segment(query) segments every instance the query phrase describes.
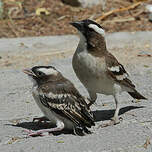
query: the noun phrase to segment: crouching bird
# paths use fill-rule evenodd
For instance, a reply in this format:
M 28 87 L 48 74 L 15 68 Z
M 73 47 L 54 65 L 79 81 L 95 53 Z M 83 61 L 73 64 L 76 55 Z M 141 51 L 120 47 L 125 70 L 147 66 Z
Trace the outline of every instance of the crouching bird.
M 93 104 L 95 101 L 97 97 L 97 93 L 99 93 L 107 95 L 113 95 L 115 100 L 116 105 L 116 109 L 114 115 L 110 124 L 116 124 L 120 122 L 118 116 L 120 108 L 119 100 L 118 99 L 118 95 L 123 91 L 125 91 L 129 93 L 133 98 L 138 99 L 147 99 L 139 93 L 135 88 L 135 85 L 129 80 L 129 76 L 122 64 L 120 64 L 114 56 L 109 52 L 108 51 L 106 47 L 105 36 L 105 32 L 103 28 L 98 24 L 95 22 L 91 20 L 87 19 L 87 20 L 78 21 L 76 22 L 72 22 L 71 25 L 72 25 L 79 31 L 80 39 L 78 46 L 73 56 L 73 58 L 72 62 L 73 68 L 77 76 L 82 83 L 86 88 L 88 91 Z
M 55 68 L 51 66 L 36 66 L 31 69 L 24 69 L 23 72 L 29 76 L 33 83 L 32 94 L 37 104 L 45 116 L 45 117 L 51 121 L 51 123 L 56 125 L 56 127 L 54 128 L 38 130 L 39 131 L 29 131 L 28 137 L 29 136 L 41 135 L 45 132 L 52 133 L 50 132 L 60 131 L 64 129 L 72 130 L 74 134 L 83 135 L 88 133 L 92 133 L 86 128 L 90 128 L 95 125 L 93 116 L 88 106 L 89 101 L 86 97 L 86 99 L 82 96 L 80 94 L 73 84 L 67 79 L 63 77 L 63 75 Z

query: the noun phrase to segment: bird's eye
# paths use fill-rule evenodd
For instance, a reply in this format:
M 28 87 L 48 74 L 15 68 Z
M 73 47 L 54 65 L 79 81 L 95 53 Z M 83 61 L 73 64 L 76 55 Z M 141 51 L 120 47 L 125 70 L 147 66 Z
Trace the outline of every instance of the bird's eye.
M 39 76 L 43 76 L 45 74 L 43 72 L 37 71 L 37 75 Z
M 95 31 L 91 28 L 89 28 L 89 30 L 90 32 Z

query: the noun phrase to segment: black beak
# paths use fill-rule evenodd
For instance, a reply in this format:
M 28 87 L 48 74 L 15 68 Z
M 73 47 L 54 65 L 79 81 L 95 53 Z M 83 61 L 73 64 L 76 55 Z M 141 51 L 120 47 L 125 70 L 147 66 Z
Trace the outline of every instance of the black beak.
M 74 22 L 69 23 L 77 29 L 77 30 L 82 31 L 83 31 L 84 27 L 84 23 L 81 21 L 78 21 Z
M 31 76 L 37 77 L 36 76 L 31 69 L 23 69 L 23 72 L 28 75 Z

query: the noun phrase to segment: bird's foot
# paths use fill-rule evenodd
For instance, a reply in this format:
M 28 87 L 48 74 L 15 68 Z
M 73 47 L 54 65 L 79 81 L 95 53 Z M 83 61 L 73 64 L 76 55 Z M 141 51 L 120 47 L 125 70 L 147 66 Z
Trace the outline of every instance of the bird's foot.
M 122 117 L 112 117 L 111 120 L 113 123 L 113 125 L 119 124 L 123 119 Z
M 100 127 L 103 128 L 108 126 L 112 126 L 120 123 L 121 120 L 122 122 L 122 117 L 112 117 L 110 121 L 111 122 L 109 122 L 99 125 L 99 129 Z
M 35 131 L 24 129 L 26 130 L 22 130 L 27 133 L 27 137 L 33 136 L 31 137 L 40 136 L 44 136 L 41 132 L 37 131 Z
M 50 135 L 53 133 L 51 132 L 59 131 L 63 129 L 64 128 L 57 127 L 56 128 L 44 129 L 39 130 L 35 131 L 29 130 L 24 130 L 24 132 L 28 133 L 27 137 L 32 136 L 32 137 L 35 136 L 33 137 L 38 136 L 45 136 L 44 132 L 45 133 L 48 133 Z
M 38 123 L 45 122 L 49 121 L 49 119 L 44 116 L 43 117 L 35 118 L 33 118 L 33 122 L 37 121 Z

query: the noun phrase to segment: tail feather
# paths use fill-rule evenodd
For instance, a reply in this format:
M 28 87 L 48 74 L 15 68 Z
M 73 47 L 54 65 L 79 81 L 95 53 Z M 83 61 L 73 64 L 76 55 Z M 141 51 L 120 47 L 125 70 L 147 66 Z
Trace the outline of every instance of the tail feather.
M 135 92 L 128 92 L 128 94 L 130 94 L 133 98 L 138 99 L 143 99 L 147 100 L 148 99 L 135 90 L 133 91 Z
M 93 133 L 84 126 L 76 126 L 73 131 L 74 131 L 75 136 L 76 135 L 83 136 L 87 134 L 89 134 Z

